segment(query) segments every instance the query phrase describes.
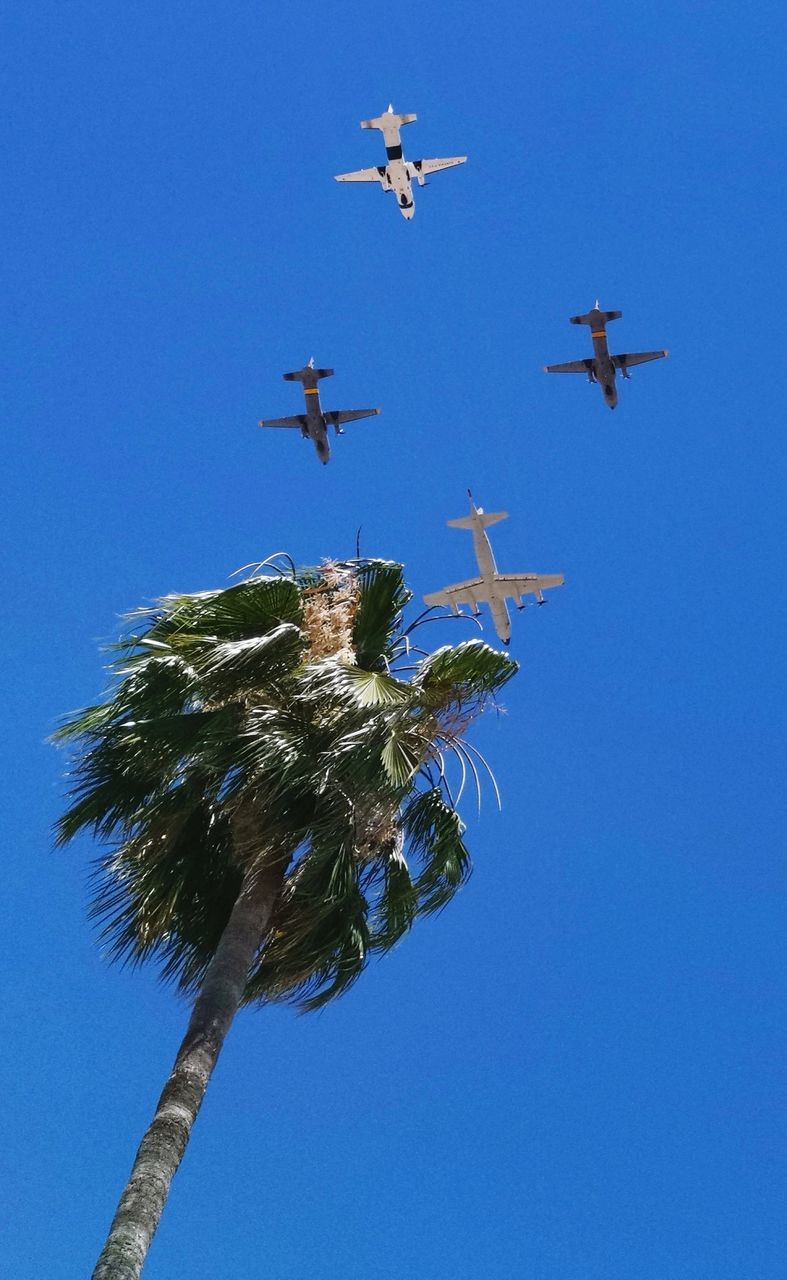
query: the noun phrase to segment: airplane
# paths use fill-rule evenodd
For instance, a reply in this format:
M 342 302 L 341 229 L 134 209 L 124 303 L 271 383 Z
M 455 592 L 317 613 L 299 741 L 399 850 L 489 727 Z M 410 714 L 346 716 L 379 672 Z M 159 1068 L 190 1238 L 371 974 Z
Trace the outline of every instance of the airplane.
M 479 617 L 478 603 L 489 603 L 497 635 L 506 646 L 510 642 L 511 622 L 506 601 L 509 597 L 520 611 L 526 607 L 521 597 L 526 594 L 533 594 L 539 605 L 547 603 L 542 591 L 564 584 L 564 575 L 520 574 L 502 574 L 498 572 L 485 527 L 507 518 L 508 512 L 485 513 L 475 502 L 469 489 L 470 515 L 446 522 L 451 527 L 472 529 L 474 549 L 480 576 L 452 585 L 423 597 L 427 606 L 448 605 L 454 614 L 460 614 L 459 604 L 470 604 L 474 616 Z
M 282 374 L 284 380 L 302 382 L 304 389 L 306 413 L 287 417 L 259 421 L 259 426 L 275 428 L 298 428 L 304 438 L 309 438 L 313 441 L 318 457 L 323 464 L 327 464 L 331 455 L 328 439 L 328 426 L 334 426 L 337 435 L 344 434 L 341 424 L 379 414 L 380 408 L 344 411 L 322 411 L 317 383 L 321 379 L 333 375 L 335 370 L 324 368 L 315 369 L 313 357 L 303 369 Z
M 622 316 L 622 311 L 601 311 L 597 299 L 594 307 L 588 314 L 570 317 L 570 323 L 590 325 L 594 357 L 545 367 L 547 373 L 586 373 L 589 381 L 600 383 L 605 402 L 612 410 L 617 406 L 618 398 L 615 382 L 616 370 L 620 370 L 624 378 L 629 379 L 628 367 L 668 356 L 667 350 L 611 355 L 607 347 L 606 323 Z
M 383 190 L 395 192 L 400 211 L 405 219 L 410 220 L 414 214 L 414 203 L 412 189 L 413 178 L 422 186 L 426 185 L 426 176 L 436 171 L 461 164 L 467 160 L 467 156 L 409 161 L 404 160 L 399 128 L 416 120 L 416 114 L 395 114 L 391 103 L 381 116 L 361 122 L 361 128 L 382 130 L 388 164 L 334 176 L 337 182 L 379 182 Z

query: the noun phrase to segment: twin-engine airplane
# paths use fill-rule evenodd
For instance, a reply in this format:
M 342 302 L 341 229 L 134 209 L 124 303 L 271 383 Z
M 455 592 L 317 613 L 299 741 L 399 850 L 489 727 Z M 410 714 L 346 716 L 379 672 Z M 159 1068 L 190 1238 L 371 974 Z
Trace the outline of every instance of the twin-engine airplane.
M 394 191 L 401 214 L 409 221 L 414 215 L 414 203 L 412 189 L 413 178 L 423 187 L 428 174 L 464 163 L 468 157 L 464 156 L 436 159 L 427 159 L 410 162 L 404 160 L 399 128 L 416 120 L 416 114 L 395 114 L 390 103 L 388 109 L 379 117 L 361 122 L 361 128 L 382 130 L 388 164 L 337 175 L 335 180 L 339 182 L 380 182 L 383 191 Z
M 427 605 L 448 605 L 456 615 L 460 613 L 459 604 L 470 604 L 475 617 L 479 614 L 479 602 L 489 603 L 497 635 L 505 645 L 510 642 L 511 622 L 506 601 L 509 597 L 520 610 L 525 607 L 521 597 L 526 594 L 533 594 L 539 605 L 546 603 L 542 591 L 564 584 L 564 575 L 518 574 L 502 574 L 498 572 L 485 527 L 507 518 L 508 512 L 485 513 L 482 508 L 476 507 L 469 489 L 470 514 L 465 517 L 448 521 L 448 526 L 472 530 L 474 548 L 480 576 L 472 579 L 448 586 L 442 590 L 425 596 L 424 600 Z
M 618 398 L 615 382 L 616 370 L 620 370 L 624 378 L 629 378 L 628 367 L 667 356 L 667 350 L 611 355 L 608 349 L 605 324 L 622 316 L 622 311 L 603 311 L 599 309 L 599 303 L 597 299 L 595 306 L 588 314 L 570 317 L 571 324 L 586 324 L 590 326 L 593 345 L 594 357 L 545 367 L 545 371 L 563 373 L 586 373 L 589 381 L 599 383 L 606 403 L 612 410 L 618 404 Z
M 343 434 L 342 424 L 348 422 L 380 414 L 379 408 L 344 411 L 325 411 L 321 409 L 319 392 L 317 384 L 320 379 L 333 375 L 334 369 L 315 369 L 313 358 L 300 370 L 283 374 L 284 380 L 299 381 L 303 384 L 307 413 L 278 419 L 260 420 L 259 425 L 263 427 L 300 429 L 302 436 L 313 441 L 318 457 L 326 465 L 331 455 L 328 439 L 328 426 L 334 426 L 337 435 Z

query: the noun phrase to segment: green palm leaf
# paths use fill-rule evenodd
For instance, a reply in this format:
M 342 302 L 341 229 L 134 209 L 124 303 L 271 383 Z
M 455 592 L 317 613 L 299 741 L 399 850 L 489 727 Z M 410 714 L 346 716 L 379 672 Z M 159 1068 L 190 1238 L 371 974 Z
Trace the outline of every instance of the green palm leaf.
M 424 660 L 419 677 L 425 690 L 440 691 L 447 689 L 460 696 L 465 692 L 474 699 L 496 693 L 518 671 L 518 664 L 506 654 L 496 651 L 477 638 L 452 647 L 443 647 Z
M 417 773 L 423 762 L 422 754 L 415 745 L 412 739 L 412 735 L 401 729 L 397 729 L 391 734 L 381 753 L 381 760 L 388 779 L 394 786 L 405 786 Z
M 354 642 L 359 667 L 371 670 L 381 670 L 391 658 L 400 627 L 402 612 L 411 599 L 412 594 L 404 582 L 402 566 L 393 562 L 372 561 L 362 564 L 357 575 L 360 598 L 354 625 Z
M 350 667 L 345 670 L 345 677 L 347 685 L 357 700 L 358 706 L 364 708 L 401 705 L 408 701 L 408 690 L 396 679 L 381 672 L 369 671 Z

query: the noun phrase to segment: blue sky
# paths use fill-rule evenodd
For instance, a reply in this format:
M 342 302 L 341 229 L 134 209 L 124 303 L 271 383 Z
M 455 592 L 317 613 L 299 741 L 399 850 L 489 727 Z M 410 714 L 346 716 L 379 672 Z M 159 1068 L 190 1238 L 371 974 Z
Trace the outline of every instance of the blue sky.
M 64 1279 L 88 1274 L 188 1015 L 150 973 L 109 969 L 85 920 L 91 842 L 53 855 L 50 828 L 61 807 L 63 759 L 43 741 L 62 712 L 95 699 L 103 684 L 97 644 L 116 633 L 120 613 L 165 592 L 221 586 L 235 568 L 284 547 L 301 563 L 352 554 L 359 525 L 364 553 L 403 560 L 417 596 L 471 571 L 470 538 L 444 525 L 465 510 L 468 484 L 481 504 L 512 513 L 492 534 L 500 568 L 565 573 L 547 608 L 516 616 L 511 650 L 523 665 L 501 716 L 481 724 L 474 739 L 494 764 L 505 804 L 465 814 L 477 872 L 450 909 L 418 930 L 337 1005 L 310 1019 L 277 1009 L 242 1014 L 233 1028 L 149 1258 L 145 1277 L 239 1275 L 286 1279 L 777 1280 L 786 1250 L 777 1078 L 785 1002 L 781 864 L 784 404 L 784 120 L 782 7 L 621 3 L 452 7 L 425 0 L 377 10 L 364 4 L 28 3 L 5 20 L 3 210 L 6 608 L 2 639 L 6 856 L 6 1049 L 0 1069 L 11 1213 L 3 1250 L 9 1275 Z M 380 138 L 357 127 L 389 103 L 420 117 L 403 135 L 409 156 L 468 154 L 468 165 L 433 178 L 408 225 L 378 189 L 335 185 L 332 174 L 380 162 Z M 542 365 L 586 355 L 587 334 L 566 324 L 596 298 L 625 314 L 609 331 L 614 351 L 669 347 L 670 359 L 634 371 L 614 415 L 581 379 L 546 377 Z M 381 417 L 349 427 L 323 469 L 305 441 L 256 428 L 256 419 L 299 411 L 298 392 L 279 377 L 312 356 L 337 372 L 325 386 L 325 407 L 381 406 Z M 449 624 L 431 629 L 435 645 L 466 634 Z

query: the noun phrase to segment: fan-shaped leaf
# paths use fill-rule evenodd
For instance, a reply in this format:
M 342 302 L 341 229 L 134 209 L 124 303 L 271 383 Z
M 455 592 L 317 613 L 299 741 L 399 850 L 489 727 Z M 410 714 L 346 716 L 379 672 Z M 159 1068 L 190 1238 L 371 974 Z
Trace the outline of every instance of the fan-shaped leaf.
M 411 593 L 404 582 L 402 566 L 393 562 L 372 561 L 365 564 L 358 574 L 360 597 L 353 628 L 353 639 L 359 667 L 379 669 L 391 655 L 394 635 L 398 632 L 401 613 L 411 598 Z
M 494 693 L 506 683 L 518 670 L 518 664 L 506 654 L 493 649 L 480 640 L 472 639 L 453 647 L 446 646 L 436 651 L 424 661 L 420 675 L 420 682 L 425 690 L 433 690 L 438 687 L 460 690 L 464 689 L 473 696 L 477 697 Z
M 349 667 L 345 669 L 346 680 L 361 708 L 401 705 L 410 699 L 410 690 L 399 681 L 381 672 L 364 671 L 356 667 Z
M 421 763 L 421 754 L 408 739 L 407 735 L 399 730 L 391 734 L 382 752 L 381 759 L 388 778 L 395 785 L 399 786 L 407 784 L 418 770 Z

